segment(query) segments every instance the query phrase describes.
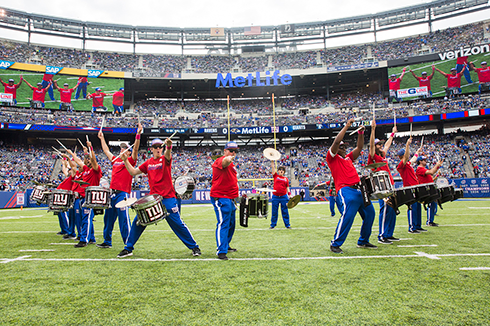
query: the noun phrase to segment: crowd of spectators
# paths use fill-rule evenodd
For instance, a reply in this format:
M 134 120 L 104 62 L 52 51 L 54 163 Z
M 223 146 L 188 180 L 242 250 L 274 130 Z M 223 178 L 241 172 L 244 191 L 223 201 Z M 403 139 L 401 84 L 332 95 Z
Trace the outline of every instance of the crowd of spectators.
M 376 118 L 381 119 L 388 119 L 393 118 L 394 114 L 399 117 L 455 112 L 490 107 L 490 99 L 476 95 L 470 95 L 448 100 L 436 99 L 429 101 L 422 101 L 406 102 L 399 105 L 390 106 L 379 94 L 347 94 L 338 96 L 326 101 L 326 97 L 308 96 L 281 99 L 277 104 L 276 111 L 276 125 L 323 124 L 343 122 L 350 118 L 354 118 L 364 121 L 370 121 L 372 117 L 372 102 L 376 107 Z M 144 100 L 136 103 L 134 112 L 124 113 L 123 118 L 106 113 L 106 127 L 133 127 L 137 122 L 139 117 L 140 121 L 144 127 L 183 128 L 221 127 L 228 125 L 227 106 L 226 101 L 214 100 L 188 101 L 154 100 Z M 12 107 L 0 107 L 0 122 L 87 127 L 99 126 L 102 118 L 101 114 L 81 111 L 68 112 Z M 230 126 L 234 127 L 257 126 L 274 126 L 271 100 L 244 100 L 230 101 Z M 329 107 L 329 110 L 315 110 Z M 306 109 L 297 111 L 301 108 Z
M 307 69 L 320 66 L 339 66 L 363 63 L 363 59 L 370 56 L 373 60 L 378 61 L 411 57 L 419 55 L 425 51 L 436 53 L 480 43 L 484 41 L 484 30 L 483 23 L 475 23 L 466 25 L 439 30 L 430 33 L 406 37 L 401 39 L 324 49 L 305 51 L 274 53 L 266 53 L 262 55 L 204 55 L 132 54 L 103 52 L 49 47 L 0 40 L 0 59 L 17 62 L 32 62 L 49 65 L 79 68 L 88 63 L 105 70 L 136 72 L 138 77 L 160 77 L 166 73 L 181 73 L 187 71 L 197 73 L 221 73 L 230 72 L 232 68 L 239 68 L 244 72 L 263 71 L 267 69 Z

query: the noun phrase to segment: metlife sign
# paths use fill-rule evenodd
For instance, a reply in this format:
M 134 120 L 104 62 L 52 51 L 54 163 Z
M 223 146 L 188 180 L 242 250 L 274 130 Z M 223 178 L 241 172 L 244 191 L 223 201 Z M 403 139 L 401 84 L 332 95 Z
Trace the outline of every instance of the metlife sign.
M 271 76 L 270 70 L 265 72 L 265 77 L 261 76 L 261 72 L 256 72 L 254 77 L 250 72 L 246 77 L 238 76 L 233 80 L 231 73 L 227 73 L 225 77 L 220 73 L 217 74 L 215 88 L 224 87 L 235 88 L 249 87 L 258 86 L 256 87 L 271 86 L 278 86 L 280 81 L 280 84 L 286 86 L 292 84 L 292 79 L 291 75 L 287 74 L 279 75 L 280 71 L 276 70 Z

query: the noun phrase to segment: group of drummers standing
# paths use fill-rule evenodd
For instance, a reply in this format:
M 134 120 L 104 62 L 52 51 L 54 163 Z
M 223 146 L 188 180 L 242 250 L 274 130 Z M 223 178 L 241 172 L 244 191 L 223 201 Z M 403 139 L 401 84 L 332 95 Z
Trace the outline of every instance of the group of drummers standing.
M 101 130 L 98 135 L 104 153 L 112 164 L 112 173 L 109 189 L 110 203 L 104 214 L 104 241 L 96 246 L 100 248 L 112 248 L 112 232 L 117 218 L 124 248 L 116 257 L 123 258 L 132 255 L 136 243 L 149 223 L 143 223 L 142 216 L 146 212 L 137 210 L 137 215 L 131 223 L 128 205 L 123 204 L 129 200 L 133 175 L 147 174 L 151 196 L 159 196 L 159 205 L 166 210 L 162 216 L 176 235 L 195 256 L 201 255 L 201 250 L 180 215 L 180 204 L 177 198 L 171 173 L 172 161 L 172 144 L 171 137 L 164 140 L 153 138 L 150 149 L 153 156 L 136 168 L 142 128 L 139 124 L 133 147 L 122 142 L 118 158 L 111 153 Z M 375 211 L 366 188 L 353 163 L 361 154 L 364 144 L 364 127 L 359 128 L 356 147 L 348 154 L 343 138 L 355 120 L 351 119 L 337 135 L 327 154 L 326 160 L 333 177 L 330 187 L 335 187 L 336 202 L 341 214 L 330 248 L 333 253 L 342 253 L 342 247 L 358 212 L 362 218 L 361 233 L 356 245 L 360 248 L 377 249 L 369 240 L 375 216 Z M 83 160 L 70 150 L 63 154 L 63 170 L 67 177 L 57 188 L 72 191 L 76 198 L 71 208 L 58 214 L 64 239 L 78 239 L 77 249 L 96 242 L 93 223 L 94 209 L 86 203 L 94 200 L 89 188 L 99 186 L 103 174 L 95 156 L 91 143 L 87 140 Z M 228 260 L 227 254 L 238 250 L 230 246 L 235 230 L 236 211 L 239 195 L 237 171 L 233 163 L 238 152 L 238 145 L 230 140 L 224 147 L 224 155 L 216 159 L 212 165 L 213 174 L 211 192 L 211 201 L 217 218 L 216 231 L 217 255 L 219 259 Z M 404 148 L 397 153 L 399 160 L 397 167 L 405 188 L 433 182 L 433 178 L 441 164 L 441 160 L 431 169 L 426 168 L 426 160 L 420 147 L 411 158 L 409 149 L 412 141 L 410 136 Z M 286 169 L 270 161 L 274 183 L 270 229 L 276 228 L 280 206 L 285 228 L 291 229 L 287 205 L 290 193 L 288 178 L 284 176 Z M 375 139 L 376 123 L 373 119 L 371 132 L 368 162 L 373 168 L 373 172 L 382 171 L 389 176 L 388 182 L 394 185 L 388 163 L 387 155 L 397 129 L 396 125 L 387 141 Z M 400 240 L 394 236 L 397 208 L 387 197 L 378 199 L 380 206 L 378 243 L 387 244 Z M 421 204 L 415 200 L 407 209 L 409 227 L 408 232 L 415 234 L 427 231 L 422 228 Z M 437 226 L 434 219 L 437 202 L 429 202 L 426 226 Z M 155 215 L 161 210 L 154 205 L 145 209 Z M 416 170 L 411 166 L 415 163 L 419 164 Z

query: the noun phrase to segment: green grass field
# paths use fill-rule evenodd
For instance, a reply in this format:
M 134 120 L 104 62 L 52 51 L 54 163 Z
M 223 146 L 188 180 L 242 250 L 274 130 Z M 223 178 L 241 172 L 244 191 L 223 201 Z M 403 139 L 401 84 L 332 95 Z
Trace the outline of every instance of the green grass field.
M 113 92 L 124 86 L 124 81 L 121 79 L 97 78 L 90 78 L 87 80 L 91 83 L 87 87 L 87 95 L 93 93 L 94 93 L 96 87 L 100 87 L 104 93 Z M 43 73 L 12 70 L 0 70 L 0 78 L 7 83 L 9 78 L 13 78 L 16 85 L 20 79 L 20 74 L 32 85 L 36 87 L 37 83 L 42 81 Z M 32 98 L 32 91 L 27 84 L 23 82 L 17 92 L 17 101 L 19 106 L 24 106 L 29 107 L 29 98 Z M 86 111 L 90 111 L 92 107 L 92 100 L 84 100 L 81 93 L 79 100 L 74 99 L 76 91 L 72 95 L 72 104 L 75 110 Z M 54 78 L 56 81 L 59 77 L 58 84 L 62 88 L 64 83 L 68 83 L 70 88 L 75 87 L 79 77 L 64 75 L 56 75 Z M 52 109 L 59 109 L 59 104 L 60 95 L 58 90 L 54 89 L 54 94 L 55 98 L 58 102 L 51 101 L 49 96 L 46 92 L 45 103 L 45 107 Z M 108 111 L 113 111 L 112 102 L 112 97 L 105 97 L 104 104 L 107 107 Z M 4 92 L 4 87 L 0 84 L 0 92 Z
M 418 82 L 412 75 L 408 69 L 412 69 L 416 75 L 420 77 L 422 72 L 426 71 L 429 76 L 432 72 L 431 64 L 435 64 L 435 67 L 446 73 L 450 73 L 450 69 L 456 66 L 456 59 L 451 60 L 429 62 L 411 65 L 407 69 L 404 77 L 399 88 L 404 89 L 420 86 Z M 435 71 L 433 79 L 431 81 L 431 87 L 434 97 L 445 97 L 445 91 L 444 87 L 447 86 L 447 80 L 443 75 L 436 71 Z M 462 92 L 465 93 L 478 92 L 478 76 L 475 71 L 470 71 L 471 79 L 474 83 L 469 85 L 463 75 L 461 79 Z M 475 62 L 475 68 L 481 68 L 480 61 L 490 61 L 489 53 L 484 54 L 472 55 L 467 60 Z M 389 68 L 388 71 L 388 76 L 396 73 L 398 78 L 405 66 L 399 66 L 401 67 Z
M 123 246 L 116 224 L 113 249 L 100 249 L 93 245 L 83 248 L 73 248 L 74 241 L 64 241 L 55 233 L 59 231 L 58 218 L 39 209 L 1 210 L 0 216 L 0 325 L 7 325 L 488 325 L 490 321 L 490 201 L 459 201 L 445 204 L 435 220 L 441 225 L 421 234 L 408 234 L 406 208 L 399 214 L 395 236 L 403 239 L 391 245 L 379 245 L 379 250 L 356 249 L 361 220 L 358 216 L 340 255 L 330 253 L 329 246 L 339 217 L 330 217 L 327 203 L 301 204 L 291 211 L 292 230 L 285 229 L 280 219 L 277 229 L 268 230 L 270 219 L 250 219 L 248 229 L 238 226 L 232 244 L 239 251 L 228 254 L 230 261 L 219 261 L 215 254 L 215 215 L 211 206 L 183 206 L 182 215 L 204 253 L 199 257 L 192 257 L 191 253 L 170 230 L 166 222 L 149 226 L 136 245 L 133 257 L 122 259 L 115 258 Z M 102 242 L 103 217 L 98 215 L 95 224 L 97 241 Z M 378 224 L 376 220 L 370 242 L 376 243 Z M 488 270 L 461 270 L 462 268 L 484 267 Z

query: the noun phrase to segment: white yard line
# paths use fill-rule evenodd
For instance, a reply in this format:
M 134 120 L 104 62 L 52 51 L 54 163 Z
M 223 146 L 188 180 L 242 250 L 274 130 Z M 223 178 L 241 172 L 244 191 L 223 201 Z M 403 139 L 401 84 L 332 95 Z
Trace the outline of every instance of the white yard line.
M 27 249 L 23 250 L 19 250 L 19 252 L 53 252 L 56 250 L 52 249 Z
M 438 245 L 433 244 L 431 245 L 397 245 L 397 247 L 408 247 L 406 248 L 411 247 L 437 247 Z
M 328 260 L 351 259 L 381 259 L 404 258 L 418 258 L 441 259 L 440 257 L 463 256 L 490 256 L 490 253 L 462 254 L 429 254 L 422 252 L 415 252 L 415 255 L 385 255 L 363 256 L 347 256 L 341 255 L 317 257 L 277 257 L 261 258 L 257 257 L 253 258 L 230 258 L 231 261 L 283 261 L 306 260 Z M 180 262 L 184 261 L 197 262 L 219 262 L 220 260 L 216 258 L 193 258 L 171 259 L 157 259 L 135 258 L 123 258 L 125 259 L 113 258 L 106 259 L 98 258 L 28 258 L 32 256 L 24 256 L 12 259 L 0 259 L 1 264 L 16 261 L 54 261 L 77 262 L 81 261 L 88 262 L 105 262 L 109 261 L 128 262 Z
M 490 270 L 490 267 L 464 267 L 462 268 L 458 268 L 461 270 Z
M 76 244 L 75 242 L 67 242 L 65 243 L 51 243 L 48 245 L 72 245 L 72 246 Z

